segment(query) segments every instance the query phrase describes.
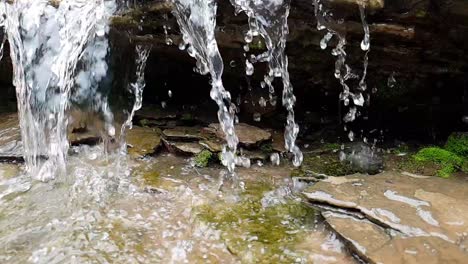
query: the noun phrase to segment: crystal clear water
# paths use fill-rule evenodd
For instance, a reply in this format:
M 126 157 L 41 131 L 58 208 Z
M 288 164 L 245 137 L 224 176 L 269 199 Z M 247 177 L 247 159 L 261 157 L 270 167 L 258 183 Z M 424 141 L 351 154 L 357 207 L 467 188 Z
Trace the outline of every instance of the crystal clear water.
M 67 165 L 67 176 L 47 182 L 33 181 L 18 165 L 0 164 L 0 262 L 5 263 L 251 263 L 253 259 L 278 263 L 316 263 L 355 263 L 344 250 L 342 244 L 319 224 L 312 222 L 313 216 L 302 219 L 297 216 L 293 218 L 284 213 L 277 215 L 269 213 L 275 208 L 281 208 L 302 198 L 295 194 L 296 187 L 288 176 L 288 169 L 266 166 L 249 169 L 237 169 L 237 182 L 225 183 L 223 189 L 219 190 L 221 167 L 200 169 L 190 165 L 190 161 L 170 155 L 164 155 L 143 160 L 126 160 L 127 168 L 118 170 L 115 162 L 122 157 L 110 155 L 106 158 L 102 156 L 102 146 L 90 147 L 89 146 L 71 147 L 73 154 L 69 157 Z M 258 216 L 264 217 L 263 223 L 281 231 L 275 237 L 280 240 L 262 241 L 262 231 L 257 226 Z M 226 218 L 231 210 L 241 213 L 231 222 L 221 219 L 217 220 L 210 217 L 210 213 L 213 209 Z M 242 241 L 240 248 L 235 241 Z

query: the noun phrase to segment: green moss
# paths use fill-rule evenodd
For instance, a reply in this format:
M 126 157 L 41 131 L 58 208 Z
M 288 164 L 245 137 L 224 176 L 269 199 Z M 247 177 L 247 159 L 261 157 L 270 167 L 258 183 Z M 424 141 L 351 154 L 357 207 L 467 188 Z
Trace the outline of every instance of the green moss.
M 273 148 L 271 144 L 269 143 L 264 143 L 266 144 L 262 144 L 260 147 L 261 151 L 265 154 L 271 154 L 273 152 Z
M 468 134 L 464 133 L 452 133 L 454 134 L 450 135 L 446 143 L 445 148 L 446 149 L 462 157 L 468 158 Z
M 418 153 L 413 156 L 414 161 L 417 163 L 424 164 L 431 163 L 435 164 L 439 168 L 436 175 L 441 177 L 446 178 L 450 177 L 455 171 L 461 170 L 464 160 L 456 154 L 444 149 L 436 147 L 429 147 L 421 149 Z M 416 166 L 419 164 L 415 164 Z
M 256 182 L 253 186 L 249 183 L 241 201 L 235 204 L 218 202 L 201 206 L 196 209 L 198 218 L 205 222 L 212 224 L 222 232 L 222 237 L 225 241 L 230 251 L 242 258 L 243 258 L 249 253 L 256 263 L 290 263 L 294 260 L 283 254 L 284 249 L 290 249 L 303 236 L 304 232 L 296 232 L 297 230 L 302 229 L 304 225 L 313 221 L 315 215 L 313 210 L 302 203 L 291 200 L 284 204 L 264 208 L 261 203 L 261 199 L 266 191 L 270 189 L 268 185 Z M 249 238 L 253 241 L 247 242 Z
M 143 178 L 146 184 L 152 186 L 159 186 L 160 182 L 160 173 L 157 171 L 148 171 L 144 173 L 143 174 Z
M 209 151 L 208 150 L 204 150 L 198 154 L 197 155 L 195 158 L 195 165 L 198 167 L 207 167 L 209 163 L 212 158 L 213 154 Z

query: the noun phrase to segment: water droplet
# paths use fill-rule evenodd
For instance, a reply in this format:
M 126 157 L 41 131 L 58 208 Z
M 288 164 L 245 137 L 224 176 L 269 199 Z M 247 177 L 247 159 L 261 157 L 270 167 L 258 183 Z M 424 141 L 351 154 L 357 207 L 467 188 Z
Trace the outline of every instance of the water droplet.
M 170 90 L 168 90 L 168 94 L 169 98 L 172 98 L 172 91 Z
M 235 68 L 237 65 L 235 61 L 233 60 L 231 60 L 229 65 L 231 66 L 229 67 Z
M 393 88 L 395 85 L 396 84 L 396 80 L 394 76 L 394 73 L 392 73 L 389 77 L 387 81 L 387 86 L 391 88 Z
M 254 71 L 254 68 L 252 62 L 251 64 L 249 60 L 246 60 L 246 75 L 250 76 L 253 75 Z
M 253 114 L 253 120 L 256 122 L 260 122 L 261 120 L 261 114 L 257 112 Z

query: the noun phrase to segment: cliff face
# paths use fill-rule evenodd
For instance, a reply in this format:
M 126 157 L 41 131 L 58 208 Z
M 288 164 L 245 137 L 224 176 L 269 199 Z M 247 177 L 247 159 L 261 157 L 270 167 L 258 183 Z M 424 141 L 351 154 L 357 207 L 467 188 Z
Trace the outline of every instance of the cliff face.
M 347 37 L 347 61 L 358 73 L 362 72 L 364 53 L 359 47 L 364 34 L 357 4 L 365 2 L 367 18 L 370 27 L 371 49 L 369 53 L 368 88 L 370 92 L 369 120 L 385 129 L 393 124 L 431 131 L 436 127 L 463 128 L 462 116 L 468 114 L 468 90 L 468 2 L 464 0 L 329 0 L 327 5 L 337 17 L 342 18 L 344 22 L 335 27 Z M 208 79 L 193 72 L 194 62 L 185 52 L 178 49 L 181 37 L 169 3 L 159 0 L 142 2 L 140 6 L 124 12 L 113 18 L 111 31 L 113 75 L 118 77 L 114 84 L 120 86 L 132 77 L 133 48 L 136 43 L 152 44 L 152 54 L 147 67 L 147 88 L 145 92 L 145 101 L 153 103 L 170 100 L 172 104 L 197 104 L 202 100 L 210 101 Z M 300 114 L 307 111 L 323 116 L 339 117 L 338 95 L 341 90 L 340 83 L 333 77 L 335 58 L 331 54 L 331 49 L 321 50 L 320 42 L 326 32 L 317 30 L 312 0 L 292 0 L 289 21 L 290 34 L 288 38 L 287 49 L 291 78 L 298 100 L 299 118 L 306 118 Z M 245 15 L 236 15 L 228 0 L 219 0 L 217 40 L 225 63 L 224 83 L 235 97 L 242 95 L 242 102 L 246 102 L 243 112 L 249 115 L 253 112 L 272 112 L 276 109 L 263 110 L 249 104 L 265 94 L 259 84 L 264 72 L 263 66 L 257 65 L 254 77 L 245 79 L 243 47 L 247 24 Z M 4 85 L 11 84 L 11 67 L 6 53 L 0 67 L 0 82 Z M 265 47 L 255 39 L 250 50 L 261 52 Z M 171 100 L 167 95 L 169 89 L 175 97 Z

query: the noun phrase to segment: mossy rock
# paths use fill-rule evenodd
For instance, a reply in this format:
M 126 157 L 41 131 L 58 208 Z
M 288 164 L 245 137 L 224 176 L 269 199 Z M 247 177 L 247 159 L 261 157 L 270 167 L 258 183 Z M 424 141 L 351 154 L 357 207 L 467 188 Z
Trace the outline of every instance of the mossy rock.
M 198 167 L 207 167 L 209 163 L 213 158 L 213 153 L 208 150 L 203 150 L 203 151 L 196 155 L 195 159 L 194 157 L 195 165 Z
M 128 153 L 133 157 L 140 157 L 151 154 L 155 153 L 161 145 L 161 130 L 154 128 L 141 127 L 135 126 L 127 132 L 126 138 L 128 147 Z
M 444 178 L 448 178 L 454 173 L 462 170 L 466 161 L 462 158 L 456 154 L 447 150 L 437 147 L 427 147 L 429 148 L 424 148 L 414 155 L 412 161 L 409 161 L 409 167 L 413 169 L 420 169 L 425 166 L 431 166 L 436 169 L 435 175 Z
M 449 136 L 449 137 L 445 145 L 445 149 L 465 158 L 468 158 L 468 133 L 454 133 Z

